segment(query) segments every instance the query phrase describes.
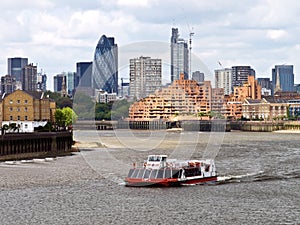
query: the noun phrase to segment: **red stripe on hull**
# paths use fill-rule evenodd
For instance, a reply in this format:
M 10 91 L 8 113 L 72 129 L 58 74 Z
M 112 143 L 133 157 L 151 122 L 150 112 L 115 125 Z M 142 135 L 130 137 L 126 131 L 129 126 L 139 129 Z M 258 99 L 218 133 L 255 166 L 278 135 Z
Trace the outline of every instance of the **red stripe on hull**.
M 186 184 L 198 184 L 208 182 L 217 181 L 217 176 L 213 176 L 215 177 L 194 178 L 196 179 L 186 180 L 178 180 L 177 178 L 165 179 L 150 179 L 146 180 L 138 178 L 125 178 L 125 180 L 126 186 L 141 187 L 163 186 L 167 187 L 172 186 L 178 186 Z

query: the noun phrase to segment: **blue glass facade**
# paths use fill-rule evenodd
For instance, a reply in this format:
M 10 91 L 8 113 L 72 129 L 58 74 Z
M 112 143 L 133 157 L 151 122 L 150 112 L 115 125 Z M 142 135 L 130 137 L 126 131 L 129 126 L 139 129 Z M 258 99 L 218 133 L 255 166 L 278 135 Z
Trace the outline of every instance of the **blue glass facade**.
M 290 92 L 294 91 L 294 80 L 293 65 L 276 65 L 275 68 L 272 69 L 272 94 L 276 93 L 275 92 L 276 87 L 278 80 L 280 84 L 278 86 L 280 87 L 280 91 L 286 92 Z M 279 78 L 276 77 L 279 76 Z
M 109 93 L 118 93 L 118 48 L 114 41 L 114 37 L 106 37 L 104 34 L 100 39 L 96 47 L 93 63 L 92 76 L 93 88 L 100 89 Z
M 14 76 L 16 79 L 16 81 L 22 81 L 22 71 L 28 64 L 28 58 L 14 57 L 16 58 L 8 58 L 8 74 Z

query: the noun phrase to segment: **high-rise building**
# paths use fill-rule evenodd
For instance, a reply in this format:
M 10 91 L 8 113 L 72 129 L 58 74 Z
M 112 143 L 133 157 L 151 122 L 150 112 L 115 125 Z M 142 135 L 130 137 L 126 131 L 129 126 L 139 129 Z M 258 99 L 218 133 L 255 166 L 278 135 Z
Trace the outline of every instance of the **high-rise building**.
M 204 81 L 204 73 L 203 73 L 199 71 L 196 71 L 192 73 L 192 79 L 198 82 L 199 83 L 205 82 Z
M 37 87 L 37 66 L 32 65 L 34 64 L 28 64 L 30 65 L 26 65 L 22 70 L 23 70 L 22 77 L 22 89 L 26 91 L 36 91 Z
M 224 94 L 227 95 L 231 94 L 232 92 L 232 69 L 230 68 L 223 68 L 225 69 L 221 69 L 215 70 L 215 88 L 223 88 L 224 90 Z
M 9 94 L 15 91 L 16 89 L 16 78 L 14 76 L 10 75 L 5 75 L 7 76 L 2 76 L 1 79 L 1 92 L 2 96 L 5 92 L 5 94 Z
M 275 65 L 275 68 L 272 69 L 272 95 L 277 92 L 280 91 L 286 92 L 290 92 L 294 91 L 294 80 L 293 65 Z
M 92 71 L 92 88 L 100 90 L 105 91 L 109 93 L 118 93 L 118 47 L 113 37 L 107 37 L 103 34 L 96 47 L 94 57 Z
M 74 79 L 74 87 L 77 88 L 78 86 L 92 88 L 92 68 L 93 63 L 91 62 L 79 62 L 77 63 L 76 64 L 76 75 Z
M 66 79 L 67 77 L 66 82 L 67 94 L 69 95 L 73 95 L 74 90 L 75 88 L 74 83 L 75 85 L 76 73 L 74 72 L 67 72 L 66 75 Z
M 133 98 L 139 99 L 148 96 L 148 95 L 153 93 L 158 89 L 161 87 L 162 77 L 162 60 L 160 59 L 152 59 L 149 57 L 145 57 L 141 56 L 141 57 L 133 59 L 130 59 L 130 97 Z
M 47 75 L 42 73 L 43 72 L 41 72 L 37 74 L 37 90 L 39 91 L 43 91 L 43 92 L 47 91 Z
M 66 83 L 66 77 L 64 73 L 60 74 L 56 74 L 58 75 L 54 76 L 54 92 L 61 92 L 63 89 L 63 83 Z
M 241 86 L 248 81 L 248 76 L 254 76 L 255 78 L 255 70 L 253 69 L 249 66 L 233 66 L 232 69 L 232 89 L 237 86 Z
M 180 74 L 184 74 L 184 78 L 187 79 L 189 78 L 189 73 L 188 75 L 189 67 L 189 59 L 188 54 L 189 56 L 188 43 L 183 39 L 179 38 L 178 28 L 172 28 L 171 45 L 171 82 L 175 81 L 173 80 L 178 80 L 180 76 Z
M 22 71 L 24 67 L 28 65 L 28 58 L 14 57 L 16 58 L 8 58 L 8 75 L 11 75 L 15 77 L 17 82 L 22 82 L 22 76 L 23 72 Z

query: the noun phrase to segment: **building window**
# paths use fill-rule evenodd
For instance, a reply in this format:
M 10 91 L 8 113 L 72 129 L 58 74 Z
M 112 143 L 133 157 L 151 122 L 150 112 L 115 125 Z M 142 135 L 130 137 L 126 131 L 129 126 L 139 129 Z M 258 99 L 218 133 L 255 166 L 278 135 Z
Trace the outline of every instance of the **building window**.
M 13 120 L 13 116 L 10 116 L 10 120 Z
M 28 127 L 28 124 L 25 124 L 25 129 L 29 128 Z
M 28 100 L 24 100 L 24 103 L 27 104 L 28 102 Z
M 25 121 L 29 120 L 28 119 L 28 116 L 25 116 Z
M 17 108 L 17 111 L 20 112 L 20 108 Z
M 20 100 L 17 100 L 17 103 L 20 104 Z
M 17 116 L 18 119 L 16 120 L 20 120 L 20 116 Z
M 26 113 L 28 110 L 26 106 L 24 110 L 25 110 Z
M 11 106 L 9 110 L 10 110 L 11 113 L 13 110 L 13 108 Z
M 10 100 L 10 104 L 14 103 L 13 102 L 13 100 Z

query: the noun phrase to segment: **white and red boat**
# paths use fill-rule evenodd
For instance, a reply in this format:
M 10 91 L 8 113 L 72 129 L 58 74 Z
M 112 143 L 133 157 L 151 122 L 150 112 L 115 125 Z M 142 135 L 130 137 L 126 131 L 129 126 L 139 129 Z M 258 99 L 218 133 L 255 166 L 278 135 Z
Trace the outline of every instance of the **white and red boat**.
M 173 186 L 188 185 L 204 183 L 217 181 L 217 175 L 214 160 L 210 159 L 198 160 L 190 160 L 182 161 L 174 159 L 168 159 L 166 155 L 149 155 L 147 160 L 144 163 L 142 167 L 136 167 L 135 163 L 133 164 L 133 168 L 130 169 L 128 175 L 125 179 L 126 186 L 144 187 L 149 186 Z

